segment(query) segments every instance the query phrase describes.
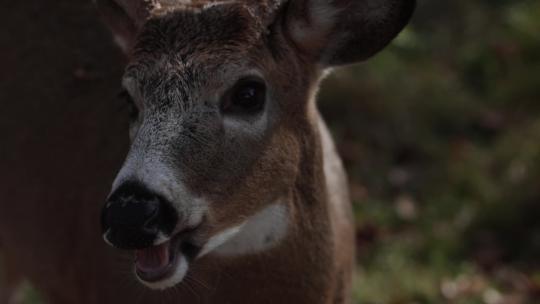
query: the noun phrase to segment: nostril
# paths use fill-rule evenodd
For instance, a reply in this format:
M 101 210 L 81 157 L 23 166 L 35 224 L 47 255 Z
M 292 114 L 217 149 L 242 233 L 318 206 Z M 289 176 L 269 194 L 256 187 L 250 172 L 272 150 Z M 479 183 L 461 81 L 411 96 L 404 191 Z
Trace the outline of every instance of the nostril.
M 159 235 L 170 235 L 176 226 L 178 219 L 177 213 L 172 204 L 168 202 L 160 196 L 140 186 L 136 188 L 131 185 L 130 187 L 122 186 L 111 195 L 108 201 L 102 210 L 101 219 L 102 232 L 110 243 L 117 247 L 128 249 L 149 247 Z
M 150 228 L 150 226 L 157 224 L 155 220 L 159 216 L 160 202 L 156 199 L 145 201 L 136 198 L 132 198 L 129 200 L 121 200 L 116 202 L 112 202 L 109 207 L 105 209 L 105 222 L 109 227 L 118 228 L 122 227 L 137 228 Z
M 151 245 L 161 229 L 159 220 L 160 208 L 161 202 L 156 198 L 147 201 L 134 198 L 129 200 L 121 199 L 113 201 L 103 208 L 102 217 L 102 232 L 107 241 L 117 247 L 127 249 L 134 249 L 147 247 Z
M 146 221 L 143 226 L 148 228 L 158 226 L 159 224 L 159 218 L 160 210 L 159 205 L 158 207 L 151 211 L 151 212 L 148 216 Z

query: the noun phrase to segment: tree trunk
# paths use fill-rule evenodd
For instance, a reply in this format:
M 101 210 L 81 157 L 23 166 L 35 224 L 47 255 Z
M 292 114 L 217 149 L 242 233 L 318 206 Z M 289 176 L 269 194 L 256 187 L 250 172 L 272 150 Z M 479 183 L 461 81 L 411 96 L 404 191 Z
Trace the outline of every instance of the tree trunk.
M 100 236 L 99 214 L 113 178 L 127 150 L 127 115 L 120 102 L 116 100 L 123 60 L 106 29 L 102 26 L 91 0 L 30 0 L 30 1 L 1 1 L 2 22 L 0 28 L 0 59 L 2 63 L 0 73 L 0 242 L 11 257 L 10 261 L 42 291 L 51 303 L 113 303 L 115 299 L 126 299 L 116 303 L 127 303 L 141 294 L 140 288 L 129 273 L 114 272 L 115 266 L 128 262 L 115 256 L 116 252 L 107 248 Z

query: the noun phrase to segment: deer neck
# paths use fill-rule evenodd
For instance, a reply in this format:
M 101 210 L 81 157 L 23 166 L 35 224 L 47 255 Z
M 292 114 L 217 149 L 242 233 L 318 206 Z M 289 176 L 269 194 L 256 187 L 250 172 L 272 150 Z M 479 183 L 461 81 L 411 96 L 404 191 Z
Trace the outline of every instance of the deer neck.
M 285 303 L 324 303 L 330 293 L 328 289 L 333 279 L 332 267 L 333 257 L 332 226 L 330 222 L 329 207 L 327 201 L 322 148 L 320 115 L 314 112 L 315 119 L 310 121 L 301 138 L 301 158 L 298 169 L 299 174 L 293 186 L 283 198 L 267 207 L 245 223 L 238 234 L 211 254 L 200 261 L 200 267 L 194 269 L 194 279 L 205 282 L 215 282 L 217 290 L 215 296 L 219 297 L 222 291 L 230 297 L 237 297 L 239 302 L 259 301 L 267 291 L 269 297 L 274 296 L 279 291 L 262 289 L 261 286 L 273 286 L 280 289 L 279 293 L 288 299 Z M 271 246 L 266 246 L 253 233 L 260 234 L 270 231 L 276 242 Z M 228 280 L 216 275 L 216 273 L 226 274 L 235 280 Z M 259 250 L 238 253 L 238 248 Z M 276 229 L 276 225 L 283 229 Z

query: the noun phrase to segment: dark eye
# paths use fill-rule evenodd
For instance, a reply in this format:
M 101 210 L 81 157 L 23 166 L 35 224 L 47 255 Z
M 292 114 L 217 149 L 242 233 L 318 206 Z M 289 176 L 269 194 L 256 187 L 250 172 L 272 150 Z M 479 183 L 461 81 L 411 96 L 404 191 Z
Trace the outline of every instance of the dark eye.
M 266 87 L 263 81 L 252 79 L 245 79 L 239 81 L 224 97 L 222 102 L 221 109 L 224 114 L 235 115 L 251 115 L 256 114 L 263 110 L 266 97 Z
M 139 111 L 133 99 L 130 94 L 126 90 L 122 90 L 118 95 L 118 96 L 124 103 L 128 110 L 130 121 L 136 121 L 139 115 Z

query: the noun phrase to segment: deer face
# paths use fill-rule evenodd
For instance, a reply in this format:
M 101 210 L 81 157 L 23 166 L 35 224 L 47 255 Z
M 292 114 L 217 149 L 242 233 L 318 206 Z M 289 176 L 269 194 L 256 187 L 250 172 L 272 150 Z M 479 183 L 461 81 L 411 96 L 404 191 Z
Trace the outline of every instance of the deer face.
M 149 286 L 167 287 L 176 283 L 184 275 L 189 261 L 202 256 L 235 236 L 257 219 L 271 223 L 249 246 L 240 246 L 244 252 L 256 252 L 271 245 L 261 240 L 270 238 L 277 241 L 284 236 L 288 221 L 286 207 L 282 202 L 296 177 L 299 149 L 284 113 L 298 108 L 298 102 L 287 108 L 287 92 L 303 85 L 300 78 L 283 80 L 284 69 L 275 60 L 255 19 L 244 7 L 217 6 L 199 13 L 179 12 L 148 21 L 141 31 L 123 80 L 124 95 L 132 108 L 131 149 L 114 185 L 103 216 L 105 239 L 116 247 L 136 250 L 137 259 L 136 268 L 138 277 Z
M 361 59 L 370 55 L 387 43 L 404 24 L 402 13 L 380 33 L 381 39 L 372 38 L 371 45 L 342 50 L 338 48 L 366 38 L 358 32 L 334 34 L 342 25 L 336 21 L 341 9 L 322 1 L 307 1 L 280 5 L 276 0 L 257 5 L 237 1 L 185 4 L 181 1 L 163 1 L 174 3 L 168 6 L 153 7 L 144 22 L 133 18 L 139 13 L 128 8 L 121 18 L 114 15 L 109 21 L 122 44 L 129 51 L 130 61 L 122 81 L 125 98 L 132 108 L 132 120 L 130 129 L 131 147 L 124 164 L 115 181 L 102 216 L 104 239 L 114 247 L 136 251 L 135 272 L 140 281 L 152 288 L 162 289 L 178 284 L 187 273 L 189 264 L 206 255 L 234 255 L 255 254 L 281 244 L 294 220 L 290 214 L 291 196 L 302 173 L 301 164 L 304 149 L 318 149 L 314 140 L 312 146 L 306 147 L 306 138 L 317 133 L 312 98 L 323 68 Z M 121 1 L 112 11 L 118 12 L 122 5 Z M 117 20 L 130 20 L 129 25 L 122 24 Z M 396 8 L 383 8 L 394 14 Z M 367 10 L 364 4 L 357 9 Z

